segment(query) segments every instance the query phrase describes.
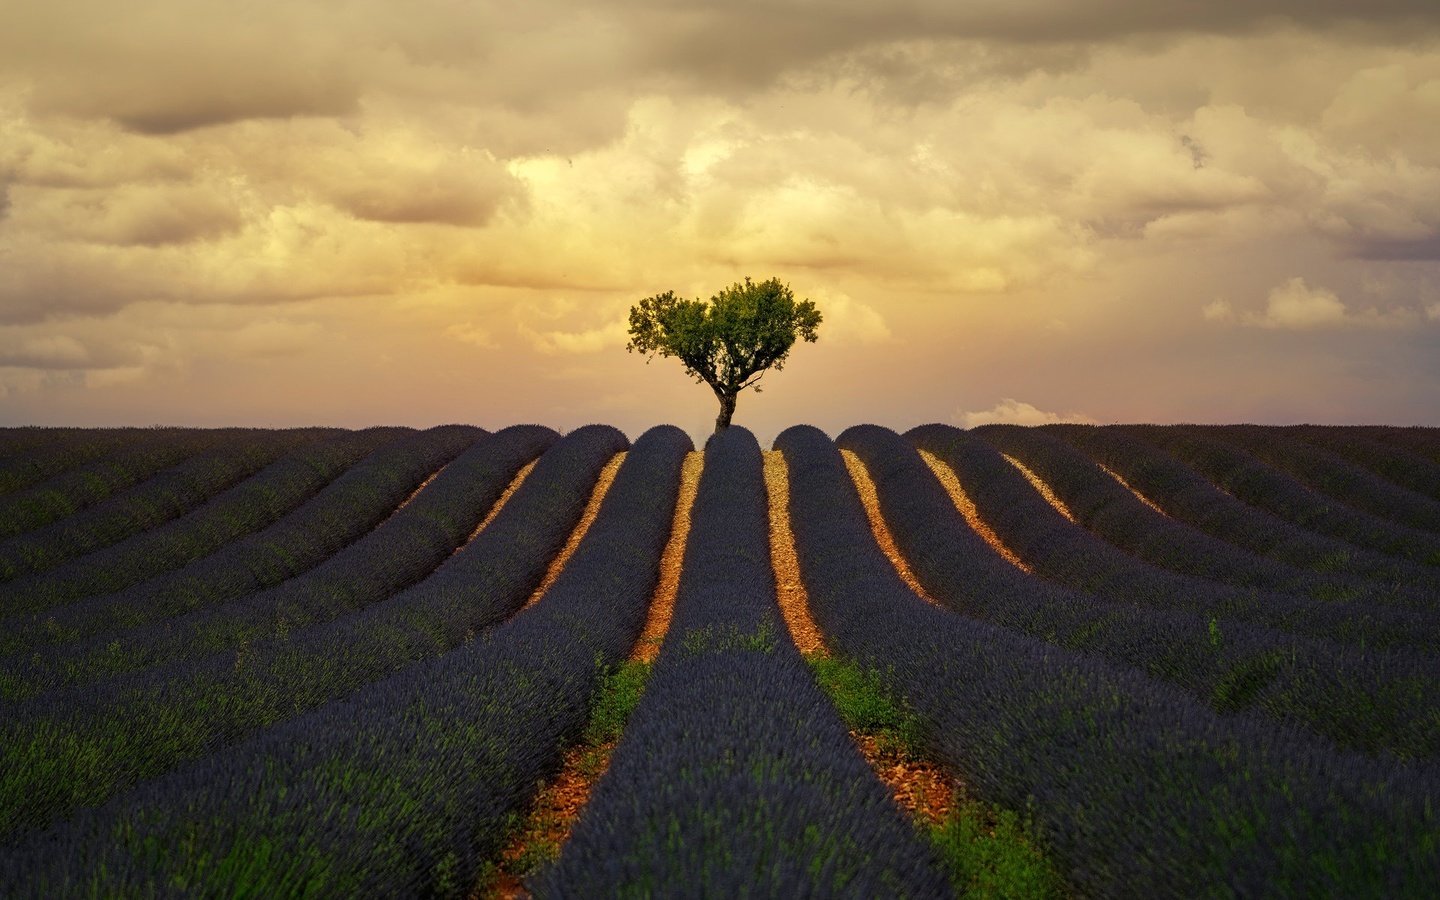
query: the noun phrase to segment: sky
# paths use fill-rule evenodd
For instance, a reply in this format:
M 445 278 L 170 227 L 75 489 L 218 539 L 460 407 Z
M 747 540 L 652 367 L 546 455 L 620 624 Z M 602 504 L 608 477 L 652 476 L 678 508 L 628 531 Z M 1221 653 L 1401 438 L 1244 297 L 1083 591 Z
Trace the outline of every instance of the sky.
M 832 433 L 865 421 L 901 429 L 928 422 L 1306 422 L 1440 425 L 1440 7 L 1431 0 L 1261 0 L 1202 4 L 1145 0 L 727 0 L 408 0 L 250 0 L 53 0 L 0 4 L 0 426 L 154 424 L 267 426 L 541 422 L 561 430 L 604 421 L 631 435 L 670 422 L 704 438 L 719 404 L 674 361 L 625 352 L 627 312 L 641 298 L 668 290 L 702 300 L 743 277 L 779 278 L 823 312 L 818 343 L 796 345 L 785 368 L 740 397 L 736 418 L 767 444 L 785 426 L 806 421 Z

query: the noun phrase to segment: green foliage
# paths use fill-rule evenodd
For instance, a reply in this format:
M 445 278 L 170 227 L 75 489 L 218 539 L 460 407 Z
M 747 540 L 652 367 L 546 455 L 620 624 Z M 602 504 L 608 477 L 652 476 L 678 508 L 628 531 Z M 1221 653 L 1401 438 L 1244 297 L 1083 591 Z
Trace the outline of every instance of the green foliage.
M 686 632 L 681 642 L 681 651 L 688 656 L 736 650 L 771 653 L 776 647 L 776 632 L 773 623 L 764 619 L 753 633 L 745 632 L 733 623 L 723 627 L 708 625 L 704 628 L 692 629 Z
M 1219 713 L 1230 713 L 1245 708 L 1264 687 L 1272 680 L 1282 664 L 1286 655 L 1283 651 L 1273 650 L 1238 663 L 1221 678 L 1212 691 L 1211 704 Z
M 875 736 L 882 751 L 899 753 L 907 757 L 919 757 L 922 743 L 922 721 L 889 690 L 881 673 L 874 669 L 862 669 L 856 662 L 836 656 L 811 654 L 806 657 L 816 681 L 830 698 L 849 730 Z
M 619 739 L 626 721 L 639 703 L 651 670 L 651 663 L 637 660 L 630 660 L 623 663 L 612 671 L 604 675 L 593 699 L 591 717 L 584 734 L 583 743 L 588 746 L 594 746 Z
M 680 299 L 672 290 L 643 299 L 630 310 L 627 351 L 680 359 L 688 376 L 709 385 L 721 400 L 724 425 L 738 392 L 753 386 L 759 392 L 758 383 L 767 369 L 781 370 L 796 339 L 815 342 L 822 317 L 812 300 L 796 301 L 790 287 L 773 278 L 756 284 L 748 278 L 713 295 L 709 301 Z
M 942 823 L 931 828 L 930 838 L 950 872 L 958 894 L 998 898 L 1053 898 L 1065 895 L 1063 881 L 1037 845 L 1032 824 L 1013 811 L 972 800 L 960 801 Z

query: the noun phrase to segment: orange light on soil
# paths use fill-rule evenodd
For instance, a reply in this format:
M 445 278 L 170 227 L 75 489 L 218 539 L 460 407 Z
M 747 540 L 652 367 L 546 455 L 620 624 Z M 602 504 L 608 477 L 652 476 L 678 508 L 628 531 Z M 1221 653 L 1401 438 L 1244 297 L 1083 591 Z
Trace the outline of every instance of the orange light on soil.
M 538 462 L 538 458 L 528 463 L 520 469 L 481 522 L 468 537 L 465 542 L 453 552 L 458 553 L 481 533 L 495 518 L 513 495 L 519 488 Z
M 780 451 L 764 451 L 762 455 L 769 510 L 771 556 L 775 575 L 777 598 L 784 619 L 794 642 L 802 653 L 827 652 L 824 643 L 809 611 L 808 596 L 801 578 L 789 514 L 788 466 Z
M 1004 458 L 1020 472 L 1042 496 L 1048 503 L 1070 522 L 1077 524 L 1077 520 L 1068 508 L 1041 478 L 1017 459 L 1009 455 L 1002 454 Z
M 552 562 L 540 584 L 532 593 L 525 605 L 525 609 L 537 602 L 553 584 L 563 570 L 593 522 L 621 464 L 626 456 L 624 451 L 614 455 L 602 469 L 580 518 L 564 546 Z
M 688 453 L 682 463 L 681 476 L 670 536 L 662 553 L 659 576 L 652 598 L 646 623 L 631 655 L 631 659 L 649 662 L 655 659 L 670 624 L 680 577 L 685 548 L 691 525 L 691 514 L 704 464 L 704 452 L 693 451 Z
M 841 450 L 842 456 L 862 502 L 873 533 L 879 545 L 905 583 L 924 600 L 938 606 L 942 605 L 925 591 L 899 551 L 881 513 L 876 489 L 862 461 L 851 450 Z
M 1132 494 L 1142 503 L 1157 513 L 1168 516 L 1163 509 L 1129 484 L 1126 480 L 1113 470 L 1104 465 L 1097 462 L 1096 464 L 1106 473 Z
M 1027 574 L 1033 571 L 1014 551 L 1009 548 L 980 516 L 977 507 L 962 487 L 953 469 L 929 451 L 921 450 L 920 455 L 944 488 L 968 525 L 993 549 L 1003 558 Z

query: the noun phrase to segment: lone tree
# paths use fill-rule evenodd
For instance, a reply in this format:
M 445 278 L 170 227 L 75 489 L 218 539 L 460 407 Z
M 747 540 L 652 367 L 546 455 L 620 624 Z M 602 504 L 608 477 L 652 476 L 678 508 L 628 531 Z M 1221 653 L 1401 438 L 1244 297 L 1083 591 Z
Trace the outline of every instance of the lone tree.
M 790 288 L 775 278 L 756 284 L 747 277 L 743 284 L 736 282 L 707 301 L 679 299 L 670 291 L 643 299 L 630 310 L 628 351 L 679 358 L 687 374 L 709 385 L 721 403 L 715 426 L 717 433 L 730 425 L 739 392 L 753 386 L 758 394 L 761 389 L 758 383 L 768 369 L 781 370 L 797 337 L 815 343 L 822 316 L 810 300 L 796 301 Z

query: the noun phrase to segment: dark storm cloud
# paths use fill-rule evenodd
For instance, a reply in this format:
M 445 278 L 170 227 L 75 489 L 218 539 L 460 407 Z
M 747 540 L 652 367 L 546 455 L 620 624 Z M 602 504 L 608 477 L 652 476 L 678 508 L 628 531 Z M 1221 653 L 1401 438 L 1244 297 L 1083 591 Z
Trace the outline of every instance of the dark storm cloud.
M 688 73 L 703 84 L 763 86 L 782 73 L 826 56 L 895 41 L 928 40 L 977 40 L 1031 44 L 1095 44 L 1149 35 L 1242 34 L 1282 26 L 1310 29 L 1349 29 L 1411 37 L 1440 31 L 1440 6 L 1430 0 L 1377 0 L 1362 6 L 1346 0 L 1266 0 L 1250 3 L 1157 3 L 1138 0 L 991 2 L 957 4 L 943 0 L 880 4 L 868 2 L 816 3 L 809 0 L 689 4 L 655 3 L 643 0 L 629 8 L 642 13 L 646 60 L 661 71 Z
M 1440 30 L 1440 6 L 1430 0 L 1374 0 L 1362 6 L 1346 0 L 1266 0 L 1250 3 L 1037 0 L 956 4 L 945 0 L 894 3 L 775 0 L 768 2 L 667 2 L 632 0 L 609 4 L 480 4 L 463 8 L 438 0 L 393 5 L 371 0 L 343 4 L 256 2 L 239 5 L 201 0 L 142 0 L 122 6 L 105 0 L 59 0 L 42 4 L 12 4 L 0 13 L 0 75 L 19 72 L 32 83 L 32 109 L 110 119 L 136 133 L 166 135 L 247 119 L 353 115 L 374 91 L 444 95 L 473 106 L 488 105 L 525 115 L 554 108 L 557 99 L 579 92 L 644 90 L 679 81 L 700 92 L 726 94 L 762 87 L 829 57 L 871 50 L 896 42 L 955 42 L 956 63 L 1004 73 L 1073 63 L 1084 58 L 1084 47 L 1150 35 L 1241 34 L 1279 26 L 1389 34 L 1409 39 Z M 980 63 L 966 41 L 992 44 Z M 892 61 L 872 55 L 859 63 L 885 69 Z
M 1370 239 L 1357 242 L 1351 245 L 1350 251 L 1352 256 L 1358 259 L 1377 261 L 1440 261 L 1440 232 L 1425 237 L 1409 239 Z

